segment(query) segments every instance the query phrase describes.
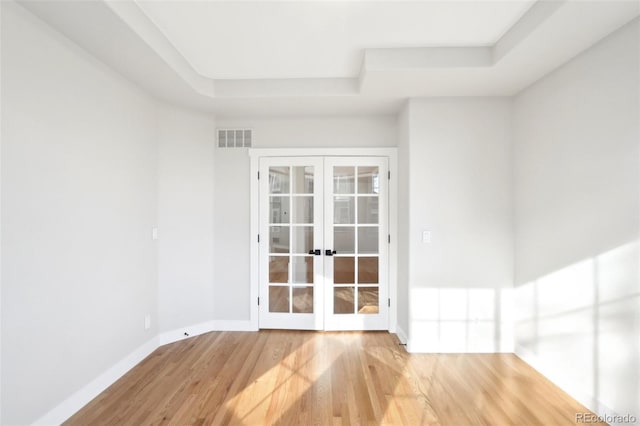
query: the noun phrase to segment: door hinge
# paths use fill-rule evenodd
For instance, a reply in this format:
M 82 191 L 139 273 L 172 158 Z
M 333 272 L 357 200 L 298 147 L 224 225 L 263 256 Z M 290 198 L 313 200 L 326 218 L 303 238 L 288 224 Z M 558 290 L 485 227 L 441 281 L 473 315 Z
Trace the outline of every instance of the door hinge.
M 260 299 L 258 296 L 257 301 L 258 307 L 260 304 Z
M 257 178 L 259 181 L 260 177 L 260 173 L 258 170 L 257 174 Z
M 259 244 L 260 240 L 260 236 L 258 233 L 257 237 L 257 241 Z
M 388 173 L 388 180 L 390 180 L 391 174 L 389 170 Z
M 391 241 L 390 234 L 388 234 L 388 242 L 390 245 Z
M 388 307 L 390 307 L 390 297 L 388 300 Z

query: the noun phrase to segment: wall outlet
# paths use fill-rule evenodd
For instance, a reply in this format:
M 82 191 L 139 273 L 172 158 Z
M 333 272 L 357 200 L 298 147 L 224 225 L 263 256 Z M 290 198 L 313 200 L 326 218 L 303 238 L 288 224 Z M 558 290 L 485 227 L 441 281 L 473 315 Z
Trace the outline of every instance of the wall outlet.
M 422 233 L 422 243 L 431 243 L 431 231 L 429 230 L 423 230 Z
M 149 314 L 147 314 L 144 319 L 144 329 L 146 330 L 150 329 L 151 325 L 151 318 Z
M 152 238 L 153 240 L 157 240 L 158 238 L 158 229 L 157 227 L 153 227 L 152 230 Z

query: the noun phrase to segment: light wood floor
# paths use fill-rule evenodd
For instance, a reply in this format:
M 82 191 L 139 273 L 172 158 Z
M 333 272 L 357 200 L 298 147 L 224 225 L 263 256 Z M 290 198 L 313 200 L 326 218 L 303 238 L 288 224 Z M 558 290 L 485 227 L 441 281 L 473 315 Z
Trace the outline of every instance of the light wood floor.
M 150 424 L 195 425 L 221 424 L 248 425 L 319 425 L 380 424 L 403 425 L 575 425 L 575 414 L 588 411 L 515 356 L 510 354 L 481 354 L 429 355 L 408 354 L 393 335 L 386 332 L 325 333 L 282 331 L 214 332 L 161 347 L 66 422 L 67 425 L 143 425 Z

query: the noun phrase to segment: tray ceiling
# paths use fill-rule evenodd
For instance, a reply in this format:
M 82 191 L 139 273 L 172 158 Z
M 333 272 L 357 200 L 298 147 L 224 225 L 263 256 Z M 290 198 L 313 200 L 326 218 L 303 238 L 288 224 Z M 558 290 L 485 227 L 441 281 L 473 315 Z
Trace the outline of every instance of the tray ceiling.
M 436 96 L 512 96 L 640 15 L 640 0 L 432 1 L 183 1 L 46 1 L 18 0 L 22 5 L 92 54 L 157 98 L 195 109 L 213 112 L 222 116 L 381 114 L 393 114 L 410 98 Z

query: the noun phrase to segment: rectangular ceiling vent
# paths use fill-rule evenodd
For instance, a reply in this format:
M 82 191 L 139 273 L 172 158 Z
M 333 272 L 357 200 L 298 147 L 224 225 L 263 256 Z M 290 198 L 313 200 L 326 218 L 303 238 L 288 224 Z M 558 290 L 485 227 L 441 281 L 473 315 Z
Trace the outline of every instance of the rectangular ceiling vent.
M 248 148 L 252 146 L 252 129 L 218 129 L 217 133 L 218 135 L 218 148 Z

